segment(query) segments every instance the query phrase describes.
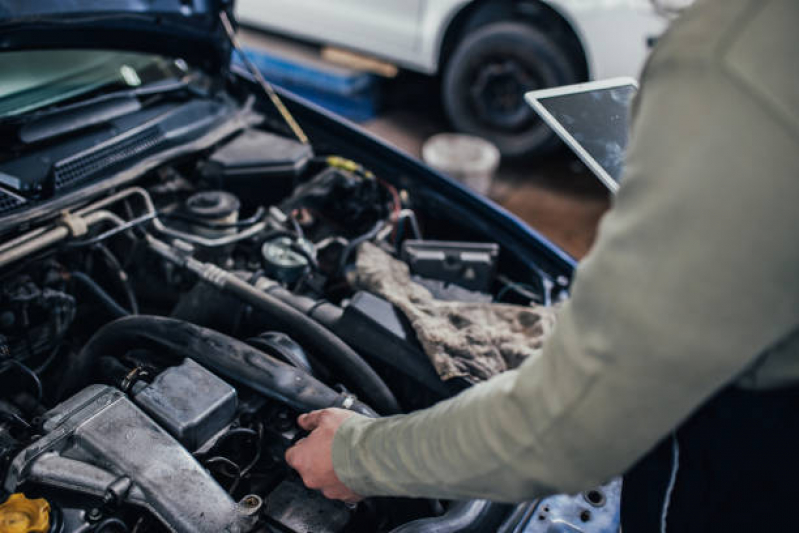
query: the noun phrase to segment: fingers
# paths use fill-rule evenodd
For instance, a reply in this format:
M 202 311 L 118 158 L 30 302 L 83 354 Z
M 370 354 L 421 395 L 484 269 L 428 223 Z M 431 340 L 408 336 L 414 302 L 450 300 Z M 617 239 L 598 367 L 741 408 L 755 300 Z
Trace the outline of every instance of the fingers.
M 318 427 L 320 423 L 323 414 L 326 410 L 317 410 L 309 413 L 300 415 L 298 418 L 298 425 L 302 428 L 307 431 L 312 431 Z
M 302 452 L 298 448 L 302 442 L 300 441 L 286 451 L 285 456 L 285 460 L 288 465 L 292 468 L 296 470 L 298 469 L 298 464 L 297 460 Z

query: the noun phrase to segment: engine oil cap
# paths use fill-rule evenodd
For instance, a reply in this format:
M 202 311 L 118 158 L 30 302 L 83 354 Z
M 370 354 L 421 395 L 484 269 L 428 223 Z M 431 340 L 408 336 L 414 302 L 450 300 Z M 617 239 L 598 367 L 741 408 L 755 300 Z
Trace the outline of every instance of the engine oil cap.
M 0 507 L 0 533 L 47 533 L 50 528 L 50 505 L 45 499 L 28 499 L 23 493 L 14 493 Z

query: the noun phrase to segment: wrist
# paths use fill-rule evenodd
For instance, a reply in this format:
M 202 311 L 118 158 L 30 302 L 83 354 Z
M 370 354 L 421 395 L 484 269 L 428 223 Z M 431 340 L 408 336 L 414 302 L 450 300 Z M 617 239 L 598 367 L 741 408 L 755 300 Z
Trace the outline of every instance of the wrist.
M 335 433 L 331 450 L 333 469 L 339 480 L 349 489 L 362 496 L 369 496 L 375 492 L 366 472 L 364 471 L 358 458 L 358 454 L 364 451 L 363 443 L 357 441 L 364 428 L 377 421 L 377 419 L 371 419 L 357 414 L 344 421 Z

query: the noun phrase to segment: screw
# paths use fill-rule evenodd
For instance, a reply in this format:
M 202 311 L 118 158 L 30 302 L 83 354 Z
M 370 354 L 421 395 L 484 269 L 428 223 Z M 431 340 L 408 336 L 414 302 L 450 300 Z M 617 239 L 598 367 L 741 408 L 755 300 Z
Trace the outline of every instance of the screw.
M 257 515 L 263 505 L 263 500 L 257 495 L 252 494 L 246 496 L 240 501 L 238 505 L 240 513 L 246 516 L 252 517 Z

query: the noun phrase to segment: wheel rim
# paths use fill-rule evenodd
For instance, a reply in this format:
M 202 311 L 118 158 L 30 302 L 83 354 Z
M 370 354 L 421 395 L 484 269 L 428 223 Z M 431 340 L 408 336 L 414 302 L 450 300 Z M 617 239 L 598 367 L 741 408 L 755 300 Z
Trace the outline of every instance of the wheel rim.
M 477 119 L 486 126 L 503 131 L 521 131 L 534 124 L 535 118 L 533 111 L 523 98 L 526 93 L 542 86 L 537 76 L 516 58 L 503 57 L 481 62 L 474 70 L 470 79 L 469 101 Z

